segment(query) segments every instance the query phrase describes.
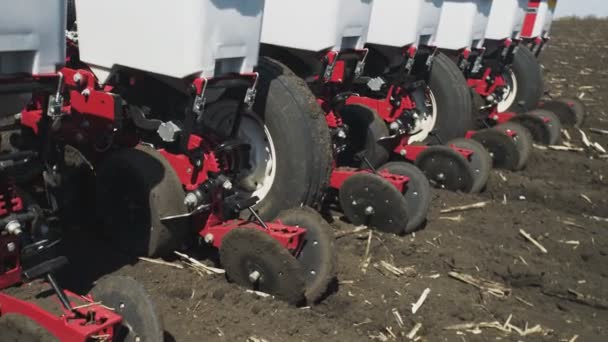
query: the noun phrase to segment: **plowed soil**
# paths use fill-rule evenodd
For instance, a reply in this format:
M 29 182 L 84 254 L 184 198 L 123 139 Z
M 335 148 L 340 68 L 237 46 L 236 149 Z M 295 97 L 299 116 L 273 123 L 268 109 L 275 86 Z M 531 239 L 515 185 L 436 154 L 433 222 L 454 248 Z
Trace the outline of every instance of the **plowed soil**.
M 373 232 L 369 247 L 369 263 L 365 269 L 364 261 L 369 231 L 346 235 L 337 239 L 339 262 L 339 283 L 337 291 L 314 307 L 296 308 L 271 298 L 261 298 L 227 282 L 223 276 L 200 276 L 193 272 L 97 252 L 84 242 L 79 242 L 80 252 L 89 252 L 90 258 L 79 257 L 67 271 L 81 276 L 64 279 L 67 286 L 85 287 L 102 274 L 111 273 L 131 275 L 141 281 L 155 300 L 164 319 L 167 341 L 408 341 L 407 335 L 418 322 L 421 326 L 413 338 L 422 341 L 608 341 L 608 219 L 608 182 L 608 159 L 599 159 L 597 153 L 556 151 L 535 149 L 527 169 L 518 173 L 493 171 L 487 191 L 479 195 L 465 195 L 434 190 L 432 211 L 425 229 L 405 238 Z M 589 128 L 608 129 L 608 20 L 568 20 L 555 23 L 553 39 L 542 56 L 548 91 L 553 95 L 583 96 L 589 115 L 583 127 L 589 138 L 608 148 L 608 136 L 590 132 Z M 497 283 L 492 290 L 478 288 L 449 276 L 451 272 Z M 441 214 L 443 208 L 488 201 L 483 209 Z M 333 223 L 337 235 L 355 228 L 336 219 Z M 416 313 L 412 314 L 412 306 L 428 287 L 428 297 Z M 568 129 L 573 144 L 582 146 L 579 131 Z M 521 229 L 546 248 L 546 253 L 522 236 Z M 402 275 L 396 275 L 386 270 L 387 264 L 400 268 Z M 470 323 L 469 327 L 445 328 Z

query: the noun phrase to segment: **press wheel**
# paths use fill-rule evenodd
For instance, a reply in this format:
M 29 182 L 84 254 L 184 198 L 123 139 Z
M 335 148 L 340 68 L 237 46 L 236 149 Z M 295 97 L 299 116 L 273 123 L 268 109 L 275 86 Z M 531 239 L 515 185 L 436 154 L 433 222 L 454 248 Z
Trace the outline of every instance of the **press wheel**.
M 244 287 L 270 294 L 293 305 L 298 305 L 304 302 L 306 285 L 304 277 L 304 271 L 296 258 L 267 233 L 256 228 L 238 228 L 232 230 L 225 235 L 219 250 L 220 260 L 225 269 L 228 280 Z
M 557 115 L 564 126 L 569 126 L 580 127 L 584 122 L 586 115 L 586 109 L 584 103 L 580 99 L 574 98 L 560 98 L 542 103 L 539 108 L 551 111 Z
M 562 126 L 560 120 L 556 114 L 548 110 L 542 109 L 538 109 L 527 112 L 532 115 L 537 116 L 543 119 L 544 124 L 547 126 L 549 133 L 548 145 L 556 145 L 561 143 L 561 132 Z
M 520 160 L 520 153 L 514 139 L 502 131 L 494 129 L 484 129 L 475 133 L 471 138 L 481 143 L 489 152 L 492 158 L 494 167 L 507 170 L 516 171 Z
M 467 159 L 475 174 L 473 187 L 470 192 L 473 193 L 479 193 L 485 188 L 488 181 L 490 172 L 492 168 L 492 159 L 489 153 L 481 143 L 471 139 L 457 138 L 447 143 L 447 146 L 451 146 L 472 151 L 472 155 Z
M 390 182 L 375 174 L 366 172 L 362 172 L 349 177 L 342 185 L 339 192 L 339 198 L 341 207 L 346 217 L 355 225 L 367 225 L 380 231 L 398 234 L 402 234 L 407 230 L 409 218 L 407 210 L 407 203 L 405 197 Z
M 507 122 L 494 127 L 494 128 L 502 131 L 508 134 L 511 132 L 515 133 L 515 135 L 511 137 L 515 142 L 519 152 L 520 156 L 516 168 L 517 171 L 524 169 L 527 164 L 530 155 L 532 151 L 533 145 L 533 139 L 531 134 L 529 130 L 520 124 L 513 122 Z
M 164 341 L 164 329 L 160 318 L 157 313 L 155 305 L 141 284 L 132 278 L 123 276 L 106 276 L 97 282 L 91 292 L 94 301 L 100 302 L 105 306 L 112 308 L 118 314 L 122 317 L 122 321 L 119 327 L 115 331 L 113 341 L 122 341 L 126 342 L 137 341 L 145 341 L 160 342 Z
M 332 228 L 316 211 L 309 207 L 302 207 L 281 212 L 276 219 L 286 225 L 302 227 L 306 229 L 306 234 L 304 238 L 303 245 L 296 257 L 303 271 L 303 276 L 305 283 L 305 296 L 307 302 L 313 304 L 320 300 L 326 293 L 331 282 L 335 280 L 337 269 L 337 262 L 334 244 L 334 237 Z
M 546 145 L 550 144 L 550 139 L 551 133 L 548 126 L 547 126 L 542 118 L 538 116 L 527 113 L 525 114 L 519 114 L 508 121 L 520 124 L 529 130 L 534 142 L 538 144 Z
M 475 176 L 473 169 L 467 160 L 460 154 L 454 150 L 446 146 L 433 146 L 420 153 L 416 160 L 416 164 L 429 180 L 431 184 L 437 187 L 452 191 L 459 191 L 467 193 L 473 189 Z
M 419 168 L 412 164 L 404 162 L 390 162 L 378 168 L 378 171 L 387 171 L 393 174 L 409 177 L 409 181 L 405 186 L 403 193 L 406 201 L 406 211 L 409 216 L 408 223 L 404 233 L 410 233 L 420 228 L 426 220 L 430 205 L 431 199 L 431 193 L 429 181 Z

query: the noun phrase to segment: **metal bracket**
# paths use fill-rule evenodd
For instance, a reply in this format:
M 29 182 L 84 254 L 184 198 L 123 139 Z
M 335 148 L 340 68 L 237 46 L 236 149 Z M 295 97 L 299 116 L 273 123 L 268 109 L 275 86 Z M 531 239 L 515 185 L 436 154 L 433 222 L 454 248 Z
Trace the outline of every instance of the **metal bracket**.
M 477 57 L 475 60 L 472 70 L 472 73 L 476 74 L 477 73 L 481 70 L 483 61 L 483 58 L 485 54 L 485 50 L 483 50 Z
M 56 92 L 54 95 L 50 95 L 49 98 L 47 111 L 47 115 L 52 118 L 56 118 L 62 116 L 63 97 L 61 93 L 63 87 L 63 83 L 64 77 L 60 71 L 58 74 L 58 82 Z
M 203 115 L 206 102 L 205 94 L 207 87 L 208 83 L 208 79 L 203 77 L 201 77 L 201 78 L 203 82 L 203 87 L 200 93 L 195 96 L 193 103 L 192 111 L 197 115 L 197 119 L 200 119 Z
M 329 53 L 328 54 L 328 59 L 331 59 L 326 67 L 324 72 L 323 77 L 324 82 L 329 82 L 333 74 L 334 69 L 338 59 L 338 52 L 333 51 Z
M 257 86 L 259 77 L 259 73 L 255 72 L 254 82 L 253 82 L 252 86 L 247 89 L 244 99 L 244 103 L 251 109 L 252 108 L 256 98 L 257 94 Z
M 369 51 L 369 49 L 363 49 L 364 52 L 365 50 L 363 57 L 360 61 L 358 61 L 354 71 L 355 75 L 355 78 L 359 78 L 363 73 L 366 63 L 366 59 L 368 55 Z

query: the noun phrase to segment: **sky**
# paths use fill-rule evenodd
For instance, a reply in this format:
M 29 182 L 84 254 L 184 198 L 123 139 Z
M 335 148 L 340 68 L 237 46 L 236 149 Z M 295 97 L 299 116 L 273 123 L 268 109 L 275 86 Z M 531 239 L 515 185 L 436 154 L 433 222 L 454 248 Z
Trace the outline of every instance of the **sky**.
M 608 0 L 558 0 L 557 4 L 556 13 L 556 17 L 571 16 L 583 16 L 594 15 L 600 17 L 608 17 Z

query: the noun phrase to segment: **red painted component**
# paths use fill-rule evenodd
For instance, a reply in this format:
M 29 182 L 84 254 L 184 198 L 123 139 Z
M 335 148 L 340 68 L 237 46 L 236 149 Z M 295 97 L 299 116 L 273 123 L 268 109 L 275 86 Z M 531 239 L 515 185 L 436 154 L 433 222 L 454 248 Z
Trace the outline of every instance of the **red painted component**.
M 524 20 L 523 29 L 522 27 L 521 36 L 524 38 L 535 38 L 531 36 L 535 25 L 538 14 L 538 9 L 540 5 L 541 0 L 530 0 L 528 3 L 528 10 Z
M 402 139 L 401 143 L 394 148 L 393 151 L 398 154 L 403 156 L 404 159 L 414 162 L 418 158 L 419 154 L 429 148 L 428 146 L 424 145 L 412 145 L 407 142 L 407 139 Z
M 483 97 L 486 97 L 490 95 L 495 93 L 498 88 L 506 86 L 506 82 L 501 75 L 492 76 L 492 68 L 487 68 L 481 78 L 471 78 L 467 79 L 467 84 Z
M 174 154 L 169 152 L 164 149 L 159 149 L 159 151 L 167 160 L 175 171 L 186 190 L 191 191 L 196 189 L 208 179 L 208 173 L 211 172 L 217 173 L 221 171 L 220 166 L 214 154 L 206 146 L 204 141 L 201 137 L 192 134 L 189 140 L 188 147 L 189 151 L 200 149 L 204 152 L 202 158 L 198 167 L 192 164 L 189 157 L 183 154 Z
M 302 245 L 303 239 L 306 233 L 306 229 L 298 227 L 285 225 L 279 222 L 270 222 L 266 223 L 267 229 L 258 224 L 242 220 L 233 220 L 225 222 L 220 222 L 218 218 L 211 220 L 213 224 L 207 226 L 198 233 L 203 238 L 209 234 L 213 236 L 212 246 L 219 248 L 225 235 L 232 230 L 238 228 L 256 229 L 267 233 L 281 244 L 282 246 L 291 251 L 299 251 Z
M 379 116 L 385 121 L 389 123 L 396 121 L 406 110 L 414 110 L 416 106 L 414 102 L 407 92 L 400 88 L 392 85 L 389 90 L 386 98 L 381 99 L 377 99 L 361 96 L 354 95 L 349 97 L 346 102 L 348 104 L 356 104 L 364 106 L 376 111 Z M 392 100 L 391 102 L 391 98 L 399 97 L 400 101 L 397 107 Z
M 21 282 L 21 267 L 19 255 L 19 245 L 18 240 L 15 236 L 9 235 L 0 236 L 0 290 L 17 284 Z M 12 252 L 9 250 L 8 245 L 12 243 L 15 247 Z M 1 312 L 1 304 L 0 306 L 0 314 Z
M 65 291 L 68 298 L 71 298 L 71 302 L 78 298 L 78 303 L 82 303 L 83 300 L 90 302 L 92 305 L 76 310 L 82 315 L 78 316 L 65 310 L 62 315 L 54 315 L 31 303 L 0 293 L 0 316 L 7 314 L 18 314 L 30 318 L 61 341 L 72 342 L 82 342 L 99 339 L 93 337 L 104 337 L 104 340 L 112 341 L 114 334 L 114 328 L 122 321 L 121 317 L 112 311 L 100 305 L 95 305 L 90 298 L 78 296 L 68 291 Z M 89 321 L 81 317 L 93 317 L 94 321 Z
M 330 187 L 339 190 L 342 186 L 345 181 L 352 176 L 359 173 L 370 173 L 372 170 L 362 170 L 353 168 L 345 167 L 341 167 L 333 170 L 330 179 Z M 392 184 L 402 193 L 405 189 L 405 185 L 410 181 L 409 177 L 393 174 L 389 172 L 385 171 L 377 172 L 377 174 Z
M 115 110 L 116 106 L 114 96 L 111 94 L 103 91 L 99 91 L 88 88 L 86 89 L 89 90 L 88 96 L 79 91 L 74 90 L 70 91 L 70 97 L 71 109 L 85 116 L 92 117 L 91 119 L 97 118 L 107 122 L 108 123 L 113 123 L 116 116 Z
M 497 124 L 501 124 L 506 122 L 510 120 L 515 116 L 517 115 L 516 113 L 512 112 L 508 112 L 498 113 L 495 108 L 492 113 L 489 114 L 488 118 L 492 120 Z

